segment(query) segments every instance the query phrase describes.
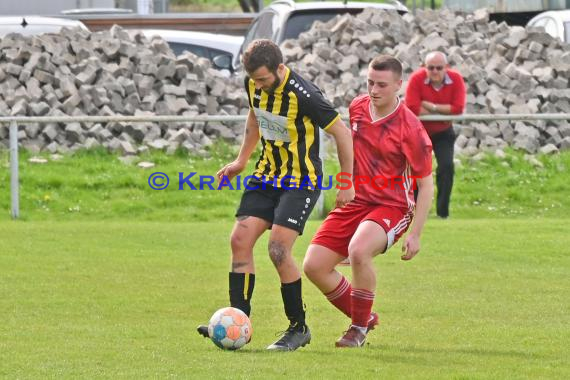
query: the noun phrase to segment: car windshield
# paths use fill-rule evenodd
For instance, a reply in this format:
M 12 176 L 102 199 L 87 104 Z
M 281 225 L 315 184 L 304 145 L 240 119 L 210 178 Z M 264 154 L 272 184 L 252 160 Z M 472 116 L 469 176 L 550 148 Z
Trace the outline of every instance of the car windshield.
M 172 42 L 168 42 L 169 47 L 172 49 L 176 56 L 180 55 L 186 51 L 188 51 L 200 57 L 210 58 L 209 55 L 208 50 L 206 47 L 184 43 Z
M 231 62 L 231 55 L 227 52 L 218 49 L 210 48 L 198 45 L 191 44 L 185 43 L 172 42 L 168 42 L 169 46 L 177 56 L 182 54 L 184 51 L 188 51 L 200 57 L 206 58 L 210 60 L 219 55 L 225 55 L 229 57 Z
M 360 13 L 362 9 L 333 9 L 329 10 L 320 10 L 310 13 L 294 13 L 290 16 L 283 36 L 283 40 L 288 39 L 297 39 L 301 33 L 309 30 L 313 23 L 317 20 L 324 22 L 328 21 L 338 14 L 348 13 L 355 14 Z
M 272 39 L 276 31 L 276 26 L 274 25 L 275 13 L 271 12 L 266 13 L 261 15 L 252 25 L 248 31 L 245 37 L 243 45 L 242 45 L 244 50 L 246 46 L 248 46 L 250 42 L 256 39 Z

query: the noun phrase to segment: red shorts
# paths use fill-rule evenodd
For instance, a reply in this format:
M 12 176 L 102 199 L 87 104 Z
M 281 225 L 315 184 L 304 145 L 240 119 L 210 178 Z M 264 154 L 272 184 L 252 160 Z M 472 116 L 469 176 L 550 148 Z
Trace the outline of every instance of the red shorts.
M 312 244 L 320 245 L 330 249 L 341 255 L 348 257 L 348 246 L 360 223 L 367 220 L 373 221 L 380 225 L 387 234 L 388 240 L 386 250 L 399 240 L 400 237 L 406 232 L 412 221 L 413 217 L 413 213 L 406 208 L 402 208 L 386 206 L 350 203 L 342 208 L 337 208 L 330 212 L 312 240 Z

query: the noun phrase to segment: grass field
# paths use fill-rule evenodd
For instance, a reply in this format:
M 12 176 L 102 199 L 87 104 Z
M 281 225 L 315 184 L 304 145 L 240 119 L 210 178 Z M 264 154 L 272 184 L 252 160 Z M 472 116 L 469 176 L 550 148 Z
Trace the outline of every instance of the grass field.
M 155 153 L 140 157 L 157 165 L 146 170 L 120 162 L 117 157 L 101 151 L 81 152 L 39 165 L 28 162 L 29 153 L 21 153 L 21 221 L 10 221 L 8 153 L 0 150 L 0 378 L 111 378 L 330 379 L 334 378 L 493 379 L 569 379 L 570 301 L 569 153 L 538 158 L 544 168 L 535 168 L 518 153 L 509 151 L 506 159 L 487 158 L 477 163 L 464 160 L 457 170 L 450 220 L 429 219 L 424 235 L 422 253 L 410 263 L 400 262 L 397 245 L 389 254 L 376 260 L 378 280 L 376 309 L 381 313 L 381 327 L 370 334 L 368 346 L 362 350 L 337 351 L 333 343 L 348 326 L 348 320 L 333 309 L 313 285 L 303 282 L 308 319 L 313 333 L 313 343 L 298 352 L 282 355 L 265 351 L 265 347 L 276 339 L 275 333 L 286 328 L 277 278 L 266 253 L 266 236 L 256 248 L 257 278 L 253 306 L 254 341 L 239 352 L 223 352 L 194 332 L 197 324 L 205 322 L 216 309 L 227 305 L 227 274 L 232 216 L 241 191 L 180 191 L 175 184 L 178 172 L 211 175 L 234 155 L 232 147 L 216 145 L 211 159 Z M 147 177 L 157 170 L 168 174 L 175 183 L 163 192 L 150 189 Z M 314 220 L 296 245 L 295 256 L 299 264 L 319 221 Z M 326 164 L 330 174 L 339 170 L 332 161 Z M 335 195 L 329 192 L 327 202 L 329 208 Z
M 143 155 L 130 165 L 123 164 L 116 157 L 101 150 L 83 151 L 56 161 L 45 155 L 49 162 L 45 164 L 34 164 L 29 162 L 30 154 L 22 151 L 20 168 L 21 220 L 110 220 L 117 219 L 182 222 L 189 222 L 225 219 L 231 220 L 242 191 L 225 189 L 218 191 L 209 190 L 195 191 L 184 185 L 184 191 L 178 188 L 178 173 L 188 174 L 195 172 L 192 182 L 199 188 L 198 176 L 214 176 L 216 171 L 235 156 L 234 148 L 224 145 L 213 146 L 210 158 L 189 157 L 185 154 L 170 156 L 157 152 Z M 457 168 L 451 210 L 453 218 L 517 218 L 521 217 L 542 218 L 555 218 L 566 217 L 570 208 L 570 152 L 553 156 L 538 156 L 543 168 L 534 168 L 520 153 L 509 151 L 505 160 L 490 156 L 479 162 L 465 161 Z M 0 149 L 0 220 L 10 220 L 9 165 L 8 152 Z M 148 179 L 153 172 L 162 172 L 168 175 L 171 182 L 168 188 L 160 191 L 150 189 Z M 327 160 L 326 175 L 336 175 L 339 171 L 338 164 L 333 160 Z M 326 210 L 332 207 L 336 189 L 326 191 Z M 134 164 L 139 161 L 150 161 L 156 164 L 153 169 L 141 169 Z M 253 157 L 243 175 L 252 174 Z
M 430 220 L 425 233 L 423 252 L 410 263 L 401 262 L 396 249 L 376 261 L 379 277 L 375 309 L 380 310 L 381 326 L 369 335 L 369 344 L 365 349 L 342 351 L 334 348 L 334 342 L 348 325 L 348 320 L 329 305 L 312 284 L 303 283 L 308 319 L 314 336 L 311 345 L 291 354 L 268 353 L 263 349 L 276 338 L 274 334 L 285 327 L 278 282 L 265 252 L 266 240 L 257 247 L 257 285 L 253 300 L 254 337 L 250 345 L 237 352 L 223 352 L 194 332 L 195 326 L 207 320 L 213 311 L 227 303 L 228 235 L 232 222 L 179 223 L 159 222 L 0 222 L 0 258 L 0 378 L 109 378 L 330 379 L 334 378 L 495 379 L 569 379 L 570 331 L 570 268 L 568 218 L 544 224 L 528 218 L 516 219 Z M 311 222 L 305 235 L 299 240 L 295 254 L 299 263 L 317 222 Z

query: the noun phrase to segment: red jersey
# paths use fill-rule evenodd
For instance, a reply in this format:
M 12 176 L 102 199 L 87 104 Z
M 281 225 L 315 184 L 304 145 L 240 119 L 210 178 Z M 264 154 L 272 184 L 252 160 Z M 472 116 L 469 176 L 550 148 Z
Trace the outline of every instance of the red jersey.
M 428 101 L 437 104 L 451 104 L 451 114 L 461 114 L 465 108 L 466 98 L 466 88 L 463 78 L 459 72 L 451 69 L 447 69 L 442 87 L 438 91 L 433 87 L 429 81 L 425 67 L 413 72 L 409 79 L 406 91 L 405 100 L 406 104 L 414 114 L 419 115 L 422 100 Z M 422 123 L 430 136 L 443 131 L 451 127 L 451 122 L 447 121 L 426 121 Z
M 390 114 L 383 118 L 376 120 L 372 120 L 371 111 L 371 104 L 369 95 L 365 94 L 354 99 L 349 108 L 354 150 L 354 176 L 353 181 L 356 193 L 355 201 L 368 204 L 401 207 L 412 211 L 415 206 L 413 191 L 415 184 L 414 179 L 426 177 L 432 173 L 432 144 L 426 132 L 418 118 L 400 101 L 396 109 Z

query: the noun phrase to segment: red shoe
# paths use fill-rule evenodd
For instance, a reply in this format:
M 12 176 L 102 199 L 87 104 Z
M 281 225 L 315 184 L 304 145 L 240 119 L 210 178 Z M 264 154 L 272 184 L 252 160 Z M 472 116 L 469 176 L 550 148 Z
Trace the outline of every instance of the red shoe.
M 379 317 L 377 313 L 375 312 L 371 312 L 370 314 L 370 318 L 367 325 L 367 333 L 370 331 L 375 329 L 375 328 L 379 323 Z
M 366 335 L 357 328 L 351 325 L 350 327 L 340 339 L 336 341 L 335 345 L 336 347 L 345 348 L 362 347 L 366 339 Z

